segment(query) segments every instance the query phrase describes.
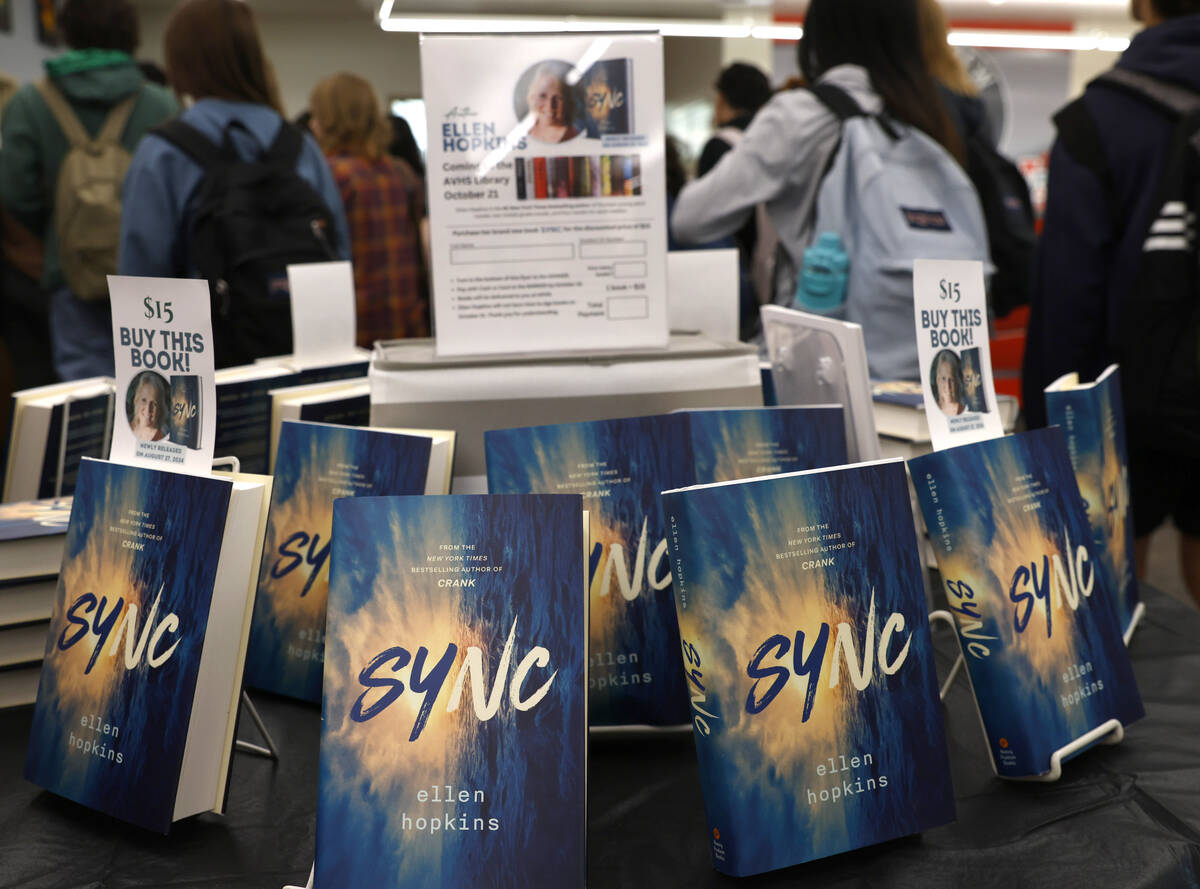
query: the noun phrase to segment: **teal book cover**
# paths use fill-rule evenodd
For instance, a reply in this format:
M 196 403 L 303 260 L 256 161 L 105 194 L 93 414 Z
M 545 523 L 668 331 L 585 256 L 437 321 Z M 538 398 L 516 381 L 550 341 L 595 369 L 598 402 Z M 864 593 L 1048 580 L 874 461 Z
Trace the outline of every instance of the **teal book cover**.
M 431 449 L 431 439 L 375 430 L 287 421 L 282 426 L 244 678 L 250 686 L 316 703 L 321 697 L 333 503 L 336 498 L 424 493 Z
M 334 529 L 320 759 L 314 886 L 318 889 L 434 889 L 533 889 L 583 889 L 586 880 L 587 624 L 581 503 L 579 496 L 442 496 L 339 499 L 334 506 Z
M 170 827 L 231 491 L 228 481 L 85 460 L 80 467 L 66 539 L 66 548 L 46 646 L 24 770 L 25 778 L 52 792 L 131 823 L 166 834 Z
M 1117 616 L 1114 584 L 1102 551 L 1095 545 L 1061 428 L 1051 427 L 947 449 L 910 460 L 909 467 L 934 550 L 997 774 L 1006 777 L 1027 777 L 1049 772 L 1052 753 L 1115 717 L 1126 727 L 1145 715 Z
M 955 812 L 922 575 L 903 463 L 891 461 L 667 491 L 661 496 L 669 525 L 682 653 L 714 867 L 725 874 L 744 876 L 777 869 L 933 828 L 953 820 Z
M 1134 559 L 1134 530 L 1129 487 L 1129 466 L 1125 432 L 1125 423 L 1118 368 L 1113 364 L 1092 384 L 1048 388 L 1045 393 L 1048 422 L 1062 427 L 1072 465 L 1092 530 L 1092 540 L 1098 552 L 1104 554 L 1115 582 L 1117 611 L 1123 631 L 1129 629 L 1140 601 Z
M 689 411 L 657 416 L 490 431 L 485 436 L 489 491 L 493 493 L 579 493 L 591 517 L 589 568 L 590 628 L 590 713 L 593 726 L 686 724 L 688 717 L 684 679 L 675 653 L 678 645 L 666 527 L 658 494 L 663 490 L 699 483 L 839 464 L 845 461 L 844 430 L 840 407 Z

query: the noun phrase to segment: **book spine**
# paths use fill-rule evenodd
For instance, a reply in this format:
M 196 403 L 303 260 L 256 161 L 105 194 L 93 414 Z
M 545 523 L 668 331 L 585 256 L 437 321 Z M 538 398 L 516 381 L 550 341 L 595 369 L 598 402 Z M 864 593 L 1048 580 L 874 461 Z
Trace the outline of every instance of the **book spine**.
M 690 701 L 690 713 L 704 799 L 710 849 L 714 867 L 723 873 L 737 874 L 731 841 L 733 825 L 728 815 L 716 801 L 728 798 L 725 788 L 720 787 L 720 752 L 716 749 L 718 738 L 725 729 L 722 706 L 717 691 L 719 673 L 714 672 L 717 663 L 711 659 L 708 641 L 700 629 L 701 623 L 697 618 L 705 606 L 700 589 L 694 582 L 691 523 L 686 495 L 676 494 L 663 497 L 672 565 L 673 589 L 680 632 L 681 650 L 686 686 Z
M 538 199 L 546 199 L 548 196 L 548 175 L 547 158 L 543 157 L 538 157 L 533 160 L 534 168 L 534 181 L 535 197 Z
M 522 201 L 526 199 L 525 165 L 523 159 L 517 158 L 514 163 L 516 194 L 517 199 Z

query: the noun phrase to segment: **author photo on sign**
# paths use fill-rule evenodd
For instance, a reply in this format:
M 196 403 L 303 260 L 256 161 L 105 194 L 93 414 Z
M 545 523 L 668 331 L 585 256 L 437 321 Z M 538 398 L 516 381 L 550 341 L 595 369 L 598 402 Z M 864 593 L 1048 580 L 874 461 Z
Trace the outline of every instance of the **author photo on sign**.
M 964 389 L 960 359 L 952 350 L 944 349 L 936 354 L 931 369 L 931 387 L 939 407 L 943 413 L 949 416 L 956 416 L 964 412 Z
M 166 379 L 154 371 L 143 371 L 134 377 L 127 391 L 126 400 L 126 413 L 129 424 L 135 438 L 140 441 L 159 441 L 167 438 L 169 387 Z
M 574 88 L 568 84 L 568 74 L 573 69 L 569 63 L 559 60 L 545 60 L 532 66 L 521 75 L 514 92 L 514 109 L 519 120 L 525 120 L 528 115 L 533 115 L 533 125 L 529 132 L 530 137 L 544 143 L 560 143 L 576 138 L 582 131 L 576 123 L 580 104 Z

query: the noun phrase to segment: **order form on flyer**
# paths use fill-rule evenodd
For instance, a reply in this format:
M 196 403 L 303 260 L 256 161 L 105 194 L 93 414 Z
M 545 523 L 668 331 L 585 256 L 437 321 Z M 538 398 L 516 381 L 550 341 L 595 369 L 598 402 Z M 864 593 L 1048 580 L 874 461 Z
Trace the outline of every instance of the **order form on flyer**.
M 662 44 L 659 34 L 586 34 L 550 35 L 422 35 L 421 44 L 422 81 L 429 131 L 427 158 L 433 282 L 438 355 L 471 355 L 522 352 L 666 347 L 668 343 Z

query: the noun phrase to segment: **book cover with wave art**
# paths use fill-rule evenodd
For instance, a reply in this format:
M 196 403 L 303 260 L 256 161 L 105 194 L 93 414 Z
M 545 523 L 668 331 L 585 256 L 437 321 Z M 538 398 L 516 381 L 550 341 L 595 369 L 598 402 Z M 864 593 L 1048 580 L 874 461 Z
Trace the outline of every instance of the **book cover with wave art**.
M 316 703 L 321 697 L 333 504 L 335 498 L 424 493 L 433 443 L 426 437 L 404 435 L 389 431 L 285 421 L 282 426 L 246 666 L 246 682 L 251 686 Z
M 955 812 L 922 577 L 903 463 L 897 460 L 663 492 L 662 499 L 668 519 L 682 652 L 714 866 L 725 874 L 744 876 L 781 868 L 921 831 L 951 821 Z
M 586 788 L 586 627 L 581 500 L 578 496 L 530 495 L 361 498 L 336 501 L 324 693 L 314 883 L 316 889 L 470 887 L 474 889 L 581 888 L 585 885 Z
M 677 656 L 678 632 L 674 611 L 666 529 L 659 499 L 661 490 L 693 484 L 845 462 L 845 442 L 841 410 L 837 407 L 692 411 L 657 416 L 490 431 L 485 436 L 489 490 L 493 493 L 580 493 L 591 518 L 589 569 L 590 633 L 589 711 L 592 725 L 682 725 L 688 721 L 686 691 Z
M 1116 585 L 1117 611 L 1123 630 L 1128 630 L 1140 600 L 1134 561 L 1134 530 L 1129 487 L 1129 467 L 1125 431 L 1125 420 L 1117 365 L 1111 365 L 1092 384 L 1080 384 L 1077 374 L 1069 374 L 1051 384 L 1045 391 L 1048 422 L 1063 427 L 1067 448 L 1091 526 L 1097 551 L 1104 553 Z
M 80 468 L 34 714 L 24 772 L 27 779 L 55 793 L 137 825 L 166 834 L 173 819 L 180 775 L 231 493 L 229 481 L 84 460 Z
M 1114 584 L 1103 556 L 1094 544 L 1061 428 L 1051 427 L 935 452 L 908 462 L 952 613 L 955 617 L 966 664 L 998 775 L 1023 778 L 1048 772 L 1052 753 L 1114 717 L 1126 726 L 1145 715 L 1117 617 Z

